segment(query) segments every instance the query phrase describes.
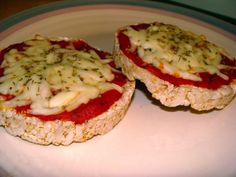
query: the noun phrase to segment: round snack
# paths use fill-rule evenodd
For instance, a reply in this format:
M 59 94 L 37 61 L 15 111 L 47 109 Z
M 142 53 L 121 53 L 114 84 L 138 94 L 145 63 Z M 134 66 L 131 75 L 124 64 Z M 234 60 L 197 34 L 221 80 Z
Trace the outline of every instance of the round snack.
M 92 47 L 82 40 L 57 40 L 36 36 L 34 39 L 12 45 L 4 49 L 0 53 L 0 59 L 1 63 L 0 72 L 0 125 L 4 127 L 10 134 L 20 137 L 31 142 L 41 144 L 68 145 L 74 142 L 83 142 L 97 135 L 103 134 L 111 130 L 123 117 L 130 103 L 134 90 L 135 85 L 134 81 L 130 81 L 119 71 L 114 68 L 114 63 L 110 54 L 99 50 Z
M 235 96 L 236 88 L 236 60 L 232 57 L 222 48 L 206 40 L 205 36 L 195 34 L 191 32 L 182 30 L 176 26 L 155 22 L 148 24 L 140 24 L 132 25 L 119 29 L 116 34 L 114 53 L 114 59 L 117 66 L 121 67 L 124 74 L 131 80 L 137 79 L 143 82 L 151 93 L 153 97 L 160 101 L 165 106 L 174 107 L 179 105 L 190 106 L 194 109 L 201 111 L 215 108 L 220 109 L 224 108 Z

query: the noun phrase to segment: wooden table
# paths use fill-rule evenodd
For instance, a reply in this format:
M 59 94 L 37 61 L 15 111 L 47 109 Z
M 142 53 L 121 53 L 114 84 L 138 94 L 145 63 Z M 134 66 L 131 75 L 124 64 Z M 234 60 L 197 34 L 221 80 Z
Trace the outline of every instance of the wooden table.
M 59 0 L 0 0 L 0 20 L 4 20 L 3 19 L 15 14 L 24 10 L 41 5 L 58 1 L 61 1 Z

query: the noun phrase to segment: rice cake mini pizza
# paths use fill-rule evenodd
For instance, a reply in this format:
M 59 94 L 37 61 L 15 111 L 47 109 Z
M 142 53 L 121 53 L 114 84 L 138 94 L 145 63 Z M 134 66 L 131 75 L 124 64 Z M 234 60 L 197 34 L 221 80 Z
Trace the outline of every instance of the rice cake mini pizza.
M 132 25 L 121 28 L 116 32 L 114 55 L 115 63 L 119 66 L 129 79 L 133 80 L 137 79 L 142 81 L 155 99 L 159 100 L 162 104 L 170 107 L 174 107 L 179 105 L 190 106 L 194 109 L 200 111 L 214 109 L 212 108 L 222 109 L 232 100 L 235 95 L 236 89 L 236 60 L 232 57 L 222 48 L 208 41 L 205 36 L 192 33 L 192 32 L 183 30 L 178 27 L 173 25 L 155 22 L 153 23 L 145 23 Z
M 111 130 L 123 117 L 130 103 L 134 91 L 135 85 L 134 81 L 129 81 L 120 71 L 116 70 L 113 60 L 110 54 L 92 47 L 82 40 L 48 39 L 37 35 L 34 39 L 11 45 L 0 52 L 0 59 L 1 63 L 0 72 L 0 124 L 11 134 L 34 143 L 42 144 L 67 145 L 73 142 L 82 142 L 91 138 L 96 135 L 103 134 Z

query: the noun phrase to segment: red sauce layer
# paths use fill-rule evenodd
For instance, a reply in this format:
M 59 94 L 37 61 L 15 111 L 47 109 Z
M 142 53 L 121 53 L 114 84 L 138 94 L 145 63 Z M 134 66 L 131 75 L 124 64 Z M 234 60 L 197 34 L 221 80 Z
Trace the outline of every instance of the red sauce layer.
M 135 50 L 131 50 L 131 43 L 128 36 L 124 34 L 124 30 L 118 33 L 118 41 L 120 46 L 120 50 L 134 63 L 138 66 L 149 71 L 151 73 L 161 79 L 169 82 L 177 86 L 184 85 L 193 85 L 199 87 L 210 89 L 214 90 L 219 88 L 223 85 L 227 85 L 231 83 L 235 78 L 236 80 L 236 70 L 234 69 L 222 69 L 221 72 L 227 75 L 230 79 L 226 80 L 215 74 L 211 74 L 207 72 L 203 72 L 199 73 L 200 78 L 201 77 L 202 81 L 195 81 L 187 79 L 185 79 L 171 75 L 170 74 L 162 73 L 160 69 L 156 67 L 151 64 L 146 63 L 143 59 L 139 57 L 137 53 L 137 49 Z M 232 60 L 223 55 L 222 54 L 222 59 L 221 64 L 232 66 L 236 66 L 236 59 Z M 148 28 L 151 24 L 141 24 L 137 25 L 132 25 L 131 27 L 137 31 Z
M 15 108 L 17 112 L 18 113 L 27 115 L 29 117 L 36 117 L 44 121 L 63 120 L 76 122 L 74 123 L 79 124 L 86 122 L 88 120 L 101 114 L 108 110 L 121 96 L 122 94 L 116 90 L 113 89 L 101 94 L 101 96 L 91 100 L 86 104 L 82 104 L 77 108 L 75 109 L 70 112 L 65 111 L 61 113 L 54 115 L 35 115 L 27 113 L 27 109 L 28 111 L 30 109 L 30 105 L 21 106 Z
M 29 117 L 36 117 L 44 121 L 63 120 L 72 121 L 76 123 L 76 124 L 80 124 L 85 122 L 105 112 L 118 100 L 119 100 L 122 95 L 123 94 L 114 89 L 112 89 L 102 94 L 98 97 L 89 101 L 87 104 L 82 104 L 77 108 L 70 112 L 65 111 L 61 113 L 54 115 L 36 115 L 27 113 L 28 110 L 30 110 L 30 105 L 20 106 L 15 108 L 18 114 L 23 114 Z M 108 52 L 100 51 L 90 46 L 82 40 L 72 41 L 73 46 L 78 50 L 88 51 L 93 49 L 101 58 L 105 58 L 110 55 Z M 4 59 L 4 55 L 12 49 L 16 49 L 19 51 L 23 51 L 28 46 L 23 43 L 19 43 L 10 46 L 0 51 L 0 65 Z M 127 78 L 121 73 L 113 72 L 115 78 L 111 82 L 116 84 L 122 86 L 127 82 Z M 61 48 L 65 48 L 70 45 L 71 45 L 71 41 L 51 41 L 52 45 L 58 44 Z M 15 97 L 11 95 L 5 95 L 0 93 L 0 96 L 6 100 L 9 100 Z M 4 75 L 4 69 L 0 67 L 0 76 Z M 114 67 L 114 63 L 113 62 L 109 64 Z

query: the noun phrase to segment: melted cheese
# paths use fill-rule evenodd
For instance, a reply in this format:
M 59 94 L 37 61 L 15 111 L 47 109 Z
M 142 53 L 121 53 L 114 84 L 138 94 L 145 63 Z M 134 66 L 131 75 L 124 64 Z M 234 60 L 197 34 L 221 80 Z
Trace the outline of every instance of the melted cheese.
M 164 73 L 177 76 L 186 79 L 197 81 L 201 81 L 201 77 L 199 75 L 200 72 L 207 72 L 211 74 L 216 74 L 223 78 L 227 80 L 229 77 L 219 71 L 223 67 L 220 63 L 222 58 L 221 54 L 227 55 L 227 53 L 221 48 L 206 40 L 204 36 L 196 35 L 191 32 L 182 30 L 176 26 L 159 23 L 154 23 L 147 28 L 148 29 L 138 30 L 138 31 L 130 27 L 124 32 L 130 39 L 132 45 L 131 49 L 137 47 L 138 51 L 138 55 L 146 62 L 153 65 L 158 68 Z
M 49 40 L 41 37 L 24 42 L 29 46 L 23 51 L 19 51 L 15 49 L 11 49 L 7 54 L 5 54 L 3 63 L 1 64 L 1 68 L 4 68 L 4 75 L 0 79 L 0 93 L 14 95 L 15 97 L 8 101 L 1 101 L 5 106 L 12 107 L 21 106 L 30 104 L 31 106 L 30 113 L 34 114 L 47 115 L 59 113 L 65 111 L 70 111 L 76 108 L 83 103 L 87 103 L 90 99 L 94 99 L 106 91 L 112 89 L 116 89 L 120 92 L 122 92 L 122 87 L 109 82 L 114 79 L 114 74 L 112 73 L 112 69 L 109 65 L 109 59 L 102 59 L 97 55 L 95 51 L 91 50 L 87 52 L 75 50 L 72 44 L 65 48 L 62 48 L 57 45 L 52 45 Z

